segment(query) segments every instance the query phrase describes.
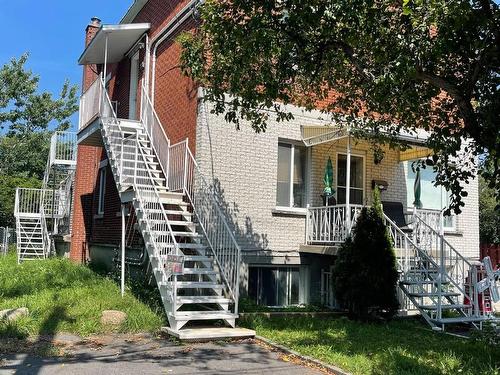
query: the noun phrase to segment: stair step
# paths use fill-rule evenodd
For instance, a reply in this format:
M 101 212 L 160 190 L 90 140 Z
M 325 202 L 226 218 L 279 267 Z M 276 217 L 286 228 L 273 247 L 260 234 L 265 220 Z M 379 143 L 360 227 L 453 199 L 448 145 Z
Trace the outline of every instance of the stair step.
M 224 287 L 222 284 L 210 282 L 202 282 L 182 281 L 177 281 L 177 288 L 180 289 L 223 289 Z
M 184 268 L 184 275 L 216 275 L 218 272 L 212 269 L 196 268 Z
M 182 237 L 200 238 L 204 236 L 203 235 L 195 232 L 176 231 L 173 231 L 172 234 L 177 237 L 177 236 Z
M 407 285 L 432 285 L 436 284 L 437 286 L 438 282 L 437 281 L 429 280 L 404 280 L 400 281 L 400 284 Z M 446 285 L 450 283 L 449 281 L 445 281 L 441 282 L 442 285 Z
M 180 249 L 195 249 L 202 250 L 207 249 L 207 246 L 203 244 L 195 243 L 178 243 Z
M 209 262 L 213 261 L 213 258 L 207 256 L 191 255 L 185 255 L 184 257 L 184 261 L 188 262 Z
M 228 319 L 234 319 L 238 317 L 238 314 L 233 313 L 220 310 L 222 311 L 178 311 L 174 313 L 169 313 L 169 315 L 174 317 L 179 320 L 205 320 Z
M 233 301 L 232 300 L 224 297 L 216 296 L 179 296 L 177 297 L 177 301 L 178 303 L 187 304 L 194 304 L 203 303 L 212 304 L 210 303 L 219 304 L 225 304 L 230 303 Z
M 169 210 L 165 209 L 165 213 L 168 215 L 179 215 L 192 217 L 194 214 L 190 212 L 184 211 L 173 210 Z
M 442 304 L 441 307 L 443 309 L 468 309 L 472 307 L 471 305 L 459 304 Z M 426 310 L 437 310 L 437 305 L 419 305 L 418 307 L 421 309 Z
M 440 294 L 437 292 L 428 292 L 416 293 L 410 292 L 409 295 L 415 297 L 437 297 L 440 295 L 443 297 L 448 297 L 459 296 L 462 294 L 455 292 L 441 292 Z
M 442 324 L 458 323 L 473 322 L 490 321 L 495 322 L 499 322 L 500 318 L 495 317 L 491 316 L 481 316 L 475 317 L 471 316 L 473 317 L 459 317 L 451 318 L 431 319 L 435 322 Z

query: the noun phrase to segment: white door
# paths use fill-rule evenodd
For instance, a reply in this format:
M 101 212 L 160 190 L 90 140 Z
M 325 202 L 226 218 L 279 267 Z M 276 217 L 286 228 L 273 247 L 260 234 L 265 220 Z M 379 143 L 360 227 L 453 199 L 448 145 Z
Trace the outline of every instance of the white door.
M 137 92 L 139 81 L 139 51 L 131 58 L 130 67 L 131 65 L 130 76 L 130 81 L 129 104 L 129 119 L 133 120 L 137 120 L 137 96 L 138 96 Z

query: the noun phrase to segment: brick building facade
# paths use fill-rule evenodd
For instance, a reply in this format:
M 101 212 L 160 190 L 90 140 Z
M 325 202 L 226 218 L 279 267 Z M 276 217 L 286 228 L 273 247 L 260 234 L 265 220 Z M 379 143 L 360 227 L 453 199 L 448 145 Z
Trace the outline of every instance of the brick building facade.
M 296 119 L 287 123 L 271 121 L 265 134 L 257 134 L 244 122 L 238 131 L 222 117 L 211 113 L 212 104 L 202 100 L 203 91 L 181 72 L 179 65 L 180 47 L 174 38 L 182 31 L 194 31 L 197 22 L 191 17 L 187 19 L 157 49 L 155 73 L 150 75 L 150 85 L 154 85 L 154 106 L 172 145 L 187 138 L 202 172 L 214 185 L 225 210 L 229 225 L 233 228 L 243 252 L 242 283 L 251 294 L 258 294 L 253 283 L 263 279 L 269 269 L 284 278 L 291 292 L 284 304 L 319 302 L 320 272 L 329 269 L 335 258 L 330 254 L 322 255 L 300 250 L 305 238 L 306 215 L 305 204 L 321 206 L 322 181 L 326 160 L 331 157 L 335 171 L 346 148 L 346 140 L 325 143 L 304 149 L 306 163 L 303 176 L 305 189 L 303 205 L 285 210 L 277 204 L 277 181 L 280 143 L 303 147 L 301 126 L 323 125 L 328 123 L 317 113 L 304 111 L 298 107 L 291 107 Z M 120 220 L 120 198 L 110 167 L 105 165 L 106 153 L 101 146 L 79 145 L 75 184 L 71 258 L 76 261 L 88 260 L 92 247 L 102 250 L 119 246 L 121 233 Z M 388 190 L 383 193 L 382 199 L 401 202 L 408 209 L 408 196 L 413 188 L 407 185 L 408 164 L 399 161 L 398 151 L 386 149 L 385 157 L 379 164 L 375 163 L 368 143 L 354 142 L 351 152 L 362 160 L 362 204 L 371 204 L 372 180 L 383 180 L 388 182 Z M 146 59 L 147 43 L 153 43 L 163 30 L 189 1 L 171 1 L 149 0 L 133 6 L 124 19 L 128 23 L 150 23 L 150 29 L 137 46 L 139 70 L 138 104 L 141 100 L 140 89 L 146 81 L 146 68 L 152 63 Z M 478 222 L 478 188 L 476 180 L 466 188 L 469 192 L 464 213 L 457 218 L 453 229 L 446 237 L 467 257 L 477 258 L 479 253 Z M 108 67 L 110 96 L 116 106 L 118 117 L 127 118 L 130 112 L 131 56 L 124 56 L 121 62 Z M 87 89 L 103 70 L 102 66 L 85 66 L 82 86 Z M 100 183 L 100 168 L 107 168 L 105 188 L 104 213 L 98 213 L 98 194 Z M 90 42 L 98 27 L 95 22 L 87 27 L 86 46 Z

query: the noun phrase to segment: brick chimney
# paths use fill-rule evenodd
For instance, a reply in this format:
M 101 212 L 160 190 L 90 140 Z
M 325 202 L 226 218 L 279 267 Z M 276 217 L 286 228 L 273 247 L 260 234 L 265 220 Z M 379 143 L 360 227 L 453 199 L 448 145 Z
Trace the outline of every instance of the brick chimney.
M 92 17 L 90 23 L 86 26 L 85 43 L 85 48 L 89 45 L 92 40 L 101 26 L 101 20 L 97 17 Z M 90 85 L 94 82 L 97 76 L 95 72 L 97 71 L 96 66 L 92 65 L 84 65 L 82 88 L 83 92 L 87 90 Z

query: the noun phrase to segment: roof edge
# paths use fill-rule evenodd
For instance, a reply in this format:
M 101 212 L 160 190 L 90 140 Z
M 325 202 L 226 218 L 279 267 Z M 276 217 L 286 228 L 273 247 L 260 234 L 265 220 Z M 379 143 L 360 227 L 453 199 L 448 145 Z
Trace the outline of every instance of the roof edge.
M 149 0 L 135 0 L 121 20 L 120 22 L 121 24 L 126 23 L 131 23 L 142 9 L 148 1 Z

